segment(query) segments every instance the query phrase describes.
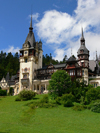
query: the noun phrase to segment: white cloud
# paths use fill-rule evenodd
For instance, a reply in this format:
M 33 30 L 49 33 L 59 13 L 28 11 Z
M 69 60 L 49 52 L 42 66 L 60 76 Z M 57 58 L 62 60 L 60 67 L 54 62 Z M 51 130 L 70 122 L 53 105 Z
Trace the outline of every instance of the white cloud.
M 52 10 L 44 12 L 44 16 L 43 17 L 40 21 L 36 23 L 36 27 L 38 35 L 40 38 L 45 40 L 47 46 L 49 43 L 50 47 L 51 47 L 54 49 L 55 59 L 61 59 L 64 54 L 67 54 L 69 57 L 71 54 L 71 46 L 72 48 L 73 54 L 77 55 L 77 51 L 80 45 L 79 36 L 80 38 L 81 31 L 81 27 L 83 27 L 86 41 L 86 46 L 90 51 L 91 58 L 93 58 L 93 54 L 91 54 L 95 52 L 95 50 L 100 48 L 99 44 L 100 40 L 100 0 L 78 0 L 77 2 L 77 6 L 73 14 L 74 15 L 71 15 L 67 13 L 61 12 L 54 10 Z M 61 44 L 66 44 L 66 46 L 64 45 Z M 62 54 L 61 55 L 61 56 L 58 55 Z M 75 39 L 76 37 L 76 41 Z M 94 29 L 96 30 L 93 30 Z
M 14 46 L 9 46 L 9 48 L 5 49 L 3 49 L 3 51 L 9 53 L 9 52 L 14 53 L 19 52 L 20 47 L 19 49 L 18 47 L 14 48 Z
M 36 21 L 37 23 L 38 21 L 39 13 L 34 13 L 36 14 L 32 14 L 32 19 Z M 31 17 L 31 15 L 28 16 Z
M 61 49 L 56 49 L 54 53 L 55 53 L 56 57 L 53 57 L 54 59 L 59 61 L 63 59 L 64 58 L 65 50 Z

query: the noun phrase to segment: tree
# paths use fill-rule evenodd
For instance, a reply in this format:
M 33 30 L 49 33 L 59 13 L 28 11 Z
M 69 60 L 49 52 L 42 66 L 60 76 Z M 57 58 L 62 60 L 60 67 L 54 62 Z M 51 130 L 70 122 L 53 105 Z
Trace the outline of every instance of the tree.
M 71 79 L 68 73 L 67 74 L 65 70 L 59 70 L 54 73 L 53 74 L 51 77 L 51 81 L 50 79 L 48 89 L 50 94 L 54 99 L 58 96 L 62 96 L 62 94 L 64 94 L 68 92 L 68 91 L 71 87 Z

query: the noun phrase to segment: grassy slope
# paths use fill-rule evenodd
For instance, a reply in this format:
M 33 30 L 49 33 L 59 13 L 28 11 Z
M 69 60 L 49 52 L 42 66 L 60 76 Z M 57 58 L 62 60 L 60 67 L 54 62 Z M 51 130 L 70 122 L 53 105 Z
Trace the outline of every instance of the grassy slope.
M 0 98 L 0 132 L 5 133 L 47 133 L 100 133 L 100 114 L 96 113 L 94 113 L 88 110 L 80 111 L 75 111 L 70 108 L 65 108 L 61 106 L 60 106 L 56 108 L 46 109 L 48 108 L 40 108 L 33 110 L 29 109 L 25 104 L 30 102 L 31 101 L 16 102 L 14 101 L 15 97 L 7 97 L 3 98 Z M 39 95 L 38 95 L 37 97 L 43 97 Z

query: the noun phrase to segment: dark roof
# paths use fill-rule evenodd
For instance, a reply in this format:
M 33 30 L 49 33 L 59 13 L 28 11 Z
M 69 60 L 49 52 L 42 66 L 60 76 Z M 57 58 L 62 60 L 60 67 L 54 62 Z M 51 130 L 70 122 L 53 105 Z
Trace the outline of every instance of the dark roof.
M 66 61 L 69 62 L 77 62 L 77 60 L 72 56 Z
M 56 68 L 61 68 L 66 66 L 66 63 L 62 64 L 59 64 L 53 66 Z
M 36 70 L 44 70 L 48 68 L 48 66 L 53 65 L 55 69 L 56 68 L 62 68 L 63 66 L 63 69 L 66 65 L 66 63 L 62 64 L 58 64 L 54 65 L 50 63 L 50 65 L 42 67 L 42 68 Z
M 81 44 L 80 48 L 79 48 L 77 53 L 78 55 L 83 54 L 89 54 L 89 50 L 85 47 L 85 44 Z M 81 53 L 81 50 L 83 50 L 83 53 Z
M 33 31 L 32 33 L 29 32 L 27 36 L 26 41 L 28 41 L 28 42 L 30 46 L 30 47 L 34 47 L 35 43 L 35 39 Z
M 85 45 L 85 41 L 83 33 L 83 27 L 82 29 L 82 35 L 80 40 L 81 44 L 80 48 L 79 48 L 77 53 L 78 55 L 83 54 L 89 54 L 89 50 L 87 49 Z M 80 51 L 84 50 L 83 51 L 83 52 Z
M 26 42 L 28 43 L 30 47 L 34 47 L 36 42 L 35 41 L 34 33 L 33 32 L 32 21 L 32 17 L 31 15 L 31 20 L 29 30 L 29 32 L 27 36 L 24 44 L 23 43 L 23 47 Z
M 10 80 L 9 71 L 6 76 L 6 81 Z

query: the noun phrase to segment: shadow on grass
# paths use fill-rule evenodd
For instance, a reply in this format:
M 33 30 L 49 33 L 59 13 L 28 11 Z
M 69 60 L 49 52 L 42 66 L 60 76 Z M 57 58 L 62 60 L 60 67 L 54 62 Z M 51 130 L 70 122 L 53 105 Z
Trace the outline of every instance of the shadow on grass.
M 21 121 L 22 122 L 28 124 L 29 124 L 30 119 L 34 116 L 36 110 L 34 109 L 29 108 L 28 110 L 23 111 L 23 113 L 20 119 Z
M 33 100 L 36 100 L 41 98 L 33 98 Z

